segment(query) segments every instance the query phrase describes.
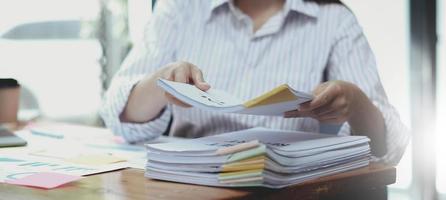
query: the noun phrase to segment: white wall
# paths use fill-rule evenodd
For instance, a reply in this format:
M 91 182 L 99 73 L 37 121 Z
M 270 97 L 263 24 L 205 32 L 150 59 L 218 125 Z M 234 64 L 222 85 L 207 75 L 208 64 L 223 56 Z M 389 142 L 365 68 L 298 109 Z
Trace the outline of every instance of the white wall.
M 409 0 L 343 0 L 344 3 L 353 10 L 362 26 L 372 48 L 376 56 L 381 79 L 390 101 L 398 110 L 404 123 L 409 126 L 410 124 L 409 77 L 409 49 L 410 45 L 409 40 Z M 406 154 L 398 167 L 397 183 L 392 187 L 405 188 L 409 187 L 411 180 L 411 170 L 410 147 L 406 152 Z

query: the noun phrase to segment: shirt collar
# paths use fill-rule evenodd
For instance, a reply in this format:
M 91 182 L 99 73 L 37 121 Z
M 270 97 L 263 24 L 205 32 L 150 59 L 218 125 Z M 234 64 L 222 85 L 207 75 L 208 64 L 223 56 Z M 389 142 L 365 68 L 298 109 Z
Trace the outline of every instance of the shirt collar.
M 228 3 L 230 1 L 228 0 L 211 0 L 211 12 L 218 7 L 224 4 L 224 3 Z
M 219 7 L 227 3 L 229 3 L 229 0 L 210 0 L 210 5 L 209 9 L 206 14 L 205 19 L 207 21 L 209 21 L 211 18 L 214 11 Z
M 296 12 L 307 15 L 308 16 L 316 18 L 319 10 L 317 3 L 311 2 L 304 2 L 304 0 L 286 0 L 285 5 L 285 10 L 295 11 Z M 212 13 L 219 7 L 225 4 L 229 4 L 231 0 L 211 0 L 210 3 L 210 8 L 205 20 L 208 21 L 212 17 Z
M 286 11 L 288 8 L 290 11 L 294 11 L 308 16 L 310 17 L 317 18 L 317 17 L 319 10 L 319 6 L 314 2 L 306 2 L 303 0 L 286 0 L 285 7 Z

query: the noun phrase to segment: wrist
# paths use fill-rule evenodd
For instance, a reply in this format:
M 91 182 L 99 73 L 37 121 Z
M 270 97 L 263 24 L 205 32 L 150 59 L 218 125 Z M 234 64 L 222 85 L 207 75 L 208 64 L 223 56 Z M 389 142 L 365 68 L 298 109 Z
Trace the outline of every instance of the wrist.
M 139 82 L 135 87 L 139 87 L 141 91 L 145 91 L 144 93 L 146 94 L 147 98 L 154 98 L 159 100 L 160 101 L 167 103 L 167 101 L 164 94 L 164 90 L 161 89 L 157 84 L 158 79 L 162 77 L 157 73 L 153 73 L 153 74 L 148 75 Z
M 350 93 L 352 103 L 351 104 L 352 106 L 350 114 L 348 118 L 349 125 L 359 120 L 363 120 L 364 116 L 366 116 L 367 110 L 370 110 L 370 105 L 374 106 L 373 105 L 370 101 L 367 96 L 360 88 L 353 84 L 351 84 L 351 95 Z
M 128 99 L 127 104 L 124 109 L 120 116 L 121 121 L 126 122 L 132 122 L 141 123 L 149 121 L 159 115 L 160 111 L 167 105 L 167 99 L 165 98 L 164 91 L 157 86 L 157 78 L 155 74 L 153 74 L 145 77 L 138 82 L 133 88 L 130 94 Z

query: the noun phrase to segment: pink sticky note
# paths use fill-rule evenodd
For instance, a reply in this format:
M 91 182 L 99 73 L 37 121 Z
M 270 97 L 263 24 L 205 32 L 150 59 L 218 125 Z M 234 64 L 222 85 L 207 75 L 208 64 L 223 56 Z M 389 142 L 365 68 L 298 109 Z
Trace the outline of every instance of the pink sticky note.
M 43 173 L 38 173 L 14 180 L 6 181 L 6 183 L 26 186 L 37 187 L 41 188 L 50 189 L 60 186 L 67 183 L 75 181 L 81 179 L 81 177 L 79 176 L 75 176 L 57 173 L 47 172 L 41 172 Z
M 113 138 L 111 140 L 116 143 L 121 144 L 125 143 L 125 139 L 123 137 L 119 136 L 113 136 Z

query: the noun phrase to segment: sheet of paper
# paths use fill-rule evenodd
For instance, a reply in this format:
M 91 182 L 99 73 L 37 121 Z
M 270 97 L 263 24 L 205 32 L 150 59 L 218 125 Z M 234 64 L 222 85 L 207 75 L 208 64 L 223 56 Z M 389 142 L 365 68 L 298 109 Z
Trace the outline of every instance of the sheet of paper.
M 146 158 L 146 148 L 142 145 L 132 145 L 124 143 L 123 144 L 122 137 L 114 136 L 109 130 L 101 129 L 96 133 L 99 128 L 95 128 L 74 126 L 74 129 L 80 131 L 75 135 L 75 131 L 67 130 L 73 126 L 62 125 L 59 129 L 54 125 L 50 125 L 51 129 L 58 130 L 57 133 L 64 135 L 64 139 L 59 139 L 33 134 L 27 130 L 16 132 L 22 137 L 27 140 L 29 145 L 25 147 L 13 149 L 9 148 L 4 149 L 0 149 L 0 155 L 16 155 L 12 153 L 18 152 L 37 159 L 51 159 L 57 162 L 67 162 L 66 159 L 77 157 L 81 155 L 110 155 L 127 160 L 127 166 L 133 168 L 144 169 Z M 159 139 L 152 142 L 165 142 L 175 140 L 178 138 L 164 137 L 160 137 Z M 47 130 L 44 125 L 40 126 L 40 130 Z M 48 132 L 52 134 L 54 132 Z
M 27 127 L 34 135 L 38 135 L 42 137 L 46 137 L 53 138 L 74 140 L 79 142 L 96 141 L 111 141 L 116 140 L 114 134 L 109 130 L 104 128 L 92 127 L 88 126 L 76 125 L 61 123 L 48 123 L 50 124 L 39 123 L 38 125 L 32 124 Z
M 168 92 L 175 96 L 182 98 L 179 95 L 200 103 L 204 105 L 215 107 L 222 107 L 220 108 L 228 107 L 243 105 L 243 101 L 223 91 L 217 89 L 211 88 L 205 92 L 199 89 L 193 85 L 180 83 L 161 79 L 157 82 L 162 87 Z M 184 99 L 188 102 L 194 103 L 189 100 Z
M 6 183 L 11 184 L 18 185 L 35 187 L 49 189 L 55 188 L 68 183 L 81 179 L 81 177 L 51 172 L 39 172 L 41 173 L 37 173 L 20 178 L 19 179 L 11 180 L 6 181 Z
M 129 165 L 129 167 L 133 168 L 144 169 L 144 165 L 146 161 L 146 157 L 145 150 L 137 150 L 133 149 L 126 151 L 122 147 L 118 147 L 118 149 L 115 149 L 115 145 L 95 145 L 84 147 L 82 152 L 76 149 L 76 151 L 63 151 L 59 148 L 39 149 L 34 151 L 30 151 L 29 155 L 36 157 L 51 158 L 57 159 L 63 161 L 76 163 L 81 164 L 93 165 L 110 164 L 118 162 L 122 162 L 126 161 Z M 95 160 L 92 162 L 90 162 L 91 159 Z
M 74 163 L 82 164 L 87 165 L 104 165 L 109 164 L 126 161 L 126 159 L 110 155 L 104 155 L 98 154 L 100 155 L 79 155 L 79 156 L 67 159 L 66 160 L 66 161 Z
M 71 150 L 67 150 L 65 149 L 63 150 L 59 148 L 47 148 L 49 149 L 44 148 L 46 149 L 41 149 L 34 151 L 32 151 L 28 154 L 30 155 L 40 157 L 52 158 L 59 159 L 65 159 L 72 158 L 76 157 L 80 155 L 80 153 L 79 151 L 75 149 Z
M 79 176 L 95 174 L 103 172 L 111 171 L 128 167 L 128 163 L 122 162 L 104 165 L 99 165 L 95 166 L 91 165 L 85 165 L 52 159 L 47 159 L 43 158 L 24 155 L 12 155 L 6 156 L 0 155 L 0 183 L 8 180 L 15 179 L 24 175 L 32 174 L 38 172 L 51 172 Z

